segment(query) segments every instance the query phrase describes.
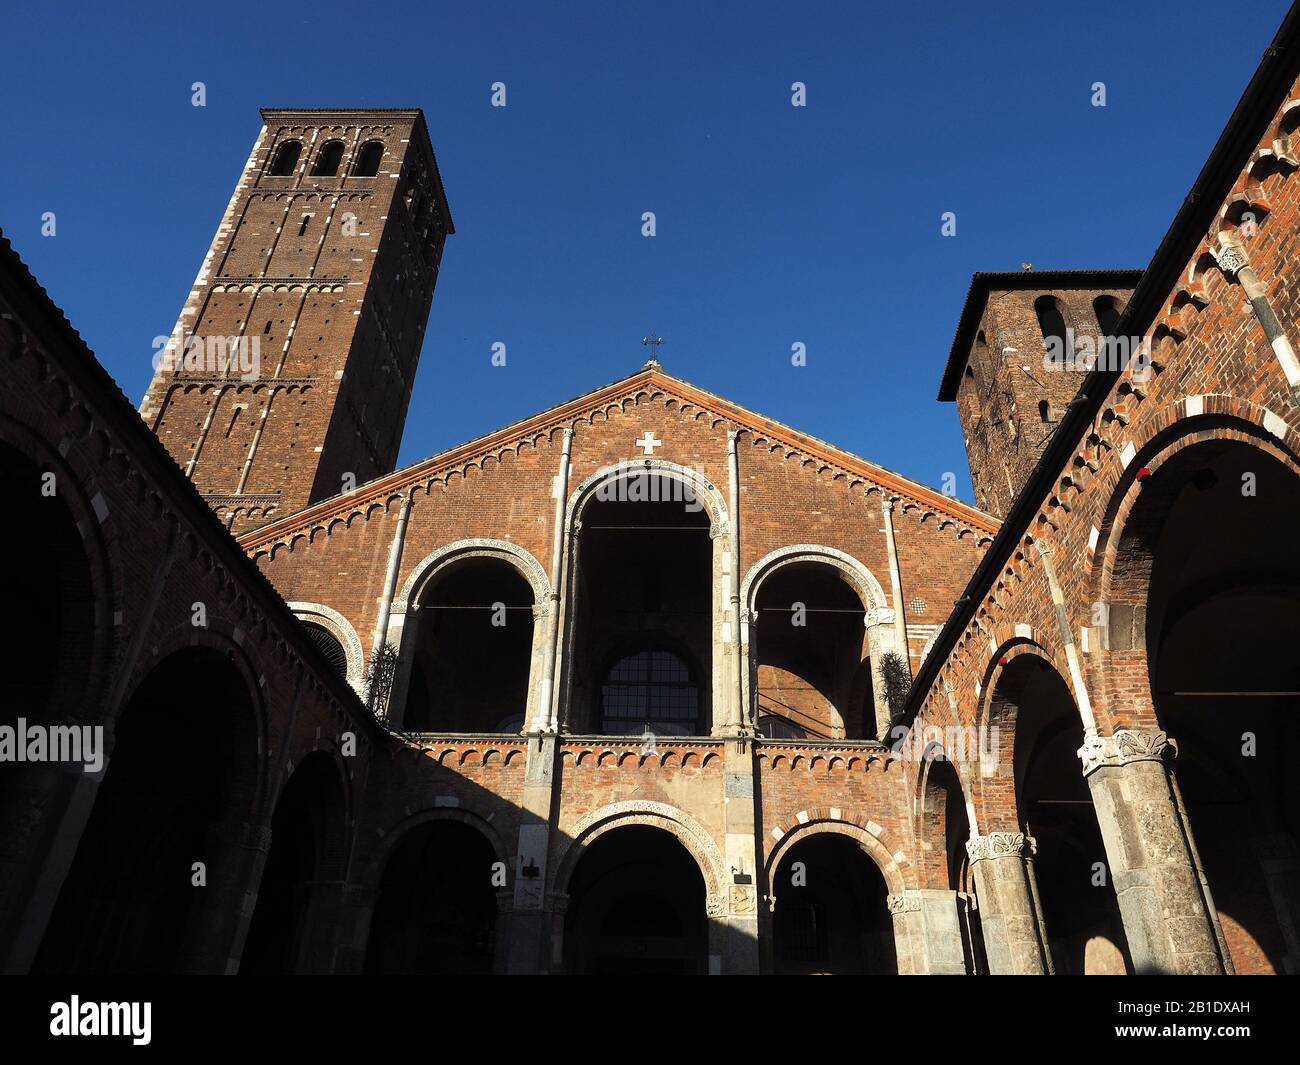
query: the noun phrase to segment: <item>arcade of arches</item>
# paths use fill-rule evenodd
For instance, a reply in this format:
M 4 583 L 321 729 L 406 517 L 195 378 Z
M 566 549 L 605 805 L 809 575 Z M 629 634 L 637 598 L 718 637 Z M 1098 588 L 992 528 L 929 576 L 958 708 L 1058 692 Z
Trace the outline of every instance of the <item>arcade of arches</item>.
M 314 487 L 349 469 L 365 435 L 300 425 L 304 466 L 265 490 L 203 495 L 181 467 L 204 438 L 210 484 L 237 485 L 250 451 L 230 438 L 231 470 L 203 420 L 166 405 L 208 392 L 162 374 L 141 414 L 126 404 L 5 241 L 0 244 L 0 485 L 18 518 L 0 525 L 10 572 L 0 587 L 7 667 L 0 675 L 0 957 L 5 971 L 50 973 L 1095 974 L 1300 972 L 1300 778 L 1288 768 L 1300 723 L 1299 407 L 1274 327 L 1296 334 L 1283 214 L 1292 200 L 1276 160 L 1236 188 L 1237 205 L 1263 181 L 1275 206 L 1247 248 L 1191 255 L 1154 323 L 1132 321 L 1131 272 L 1102 272 L 1112 284 L 1026 271 L 973 285 L 950 374 L 971 443 L 974 489 L 1004 520 L 666 373 L 659 363 L 399 471 L 400 412 L 353 492 L 319 500 Z M 249 177 L 293 196 L 302 175 L 362 177 L 370 237 L 383 236 L 386 204 L 426 219 L 442 189 L 409 187 L 432 163 L 423 137 L 375 139 L 399 117 L 367 120 L 344 139 L 309 114 L 271 120 Z M 999 359 L 1087 323 L 1154 333 L 1160 372 L 1081 397 L 1072 378 L 1002 381 Z M 415 350 L 399 375 L 351 360 L 394 336 L 419 336 L 424 312 L 410 303 L 398 328 L 370 298 L 356 314 L 294 328 L 370 419 L 405 410 Z M 32 730 L 99 730 L 104 768 L 13 755 Z M 297 276 L 351 294 L 408 292 L 409 261 L 366 255 L 367 279 Z M 274 277 L 238 278 L 204 311 L 247 322 Z M 379 700 L 365 674 L 392 647 L 392 681 Z M 1292 144 L 1296 107 L 1260 144 Z M 258 199 L 256 225 L 285 208 Z M 271 417 L 263 457 L 281 449 Z M 1252 269 L 1265 296 L 1243 300 Z

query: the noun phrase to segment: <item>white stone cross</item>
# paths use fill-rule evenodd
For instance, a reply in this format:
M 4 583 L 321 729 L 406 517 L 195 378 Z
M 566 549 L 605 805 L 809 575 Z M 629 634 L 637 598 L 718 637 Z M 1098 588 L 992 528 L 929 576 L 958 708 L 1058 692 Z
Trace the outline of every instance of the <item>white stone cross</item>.
M 646 430 L 642 439 L 634 442 L 634 445 L 640 447 L 645 455 L 652 455 L 655 448 L 662 445 L 663 441 L 656 438 L 650 430 Z

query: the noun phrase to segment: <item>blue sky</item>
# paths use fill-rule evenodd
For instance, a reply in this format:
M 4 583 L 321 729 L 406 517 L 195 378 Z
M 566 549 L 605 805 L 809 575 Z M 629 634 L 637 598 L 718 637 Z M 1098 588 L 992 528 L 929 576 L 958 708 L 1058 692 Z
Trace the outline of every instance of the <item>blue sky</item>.
M 646 358 L 639 339 L 652 329 L 666 339 L 661 358 L 667 371 L 932 485 L 954 470 L 965 499 L 971 494 L 955 408 L 933 399 L 972 271 L 1146 265 L 1287 9 L 1282 0 L 1247 5 L 1225 20 L 1222 2 L 1089 3 L 645 3 L 337 4 L 325 1 L 248 9 L 135 4 L 132 13 L 53 2 L 8 11 L 0 120 L 0 226 L 135 403 L 151 376 L 152 338 L 170 331 L 260 125 L 259 106 L 423 106 L 458 230 L 448 242 L 400 457 L 403 465 L 634 371 Z M 942 212 L 957 213 L 957 237 L 940 236 Z M 807 107 L 791 107 L 791 82 L 807 84 Z M 491 83 L 507 85 L 507 107 L 490 107 Z M 207 107 L 190 106 L 192 82 L 207 84 Z M 44 211 L 57 213 L 57 237 L 40 236 Z M 641 236 L 642 212 L 656 213 L 658 236 Z M 507 344 L 508 366 L 491 367 L 491 345 Z M 1107 107 L 1090 105 L 1095 81 L 1106 83 Z M 807 366 L 791 367 L 793 343 L 806 344 Z

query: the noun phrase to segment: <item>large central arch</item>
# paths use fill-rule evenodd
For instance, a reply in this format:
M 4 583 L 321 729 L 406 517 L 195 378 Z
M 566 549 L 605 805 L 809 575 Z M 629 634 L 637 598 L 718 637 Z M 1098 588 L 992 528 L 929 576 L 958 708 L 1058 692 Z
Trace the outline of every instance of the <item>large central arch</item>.
M 861 826 L 847 821 L 817 819 L 800 823 L 784 834 L 766 858 L 764 873 L 769 911 L 765 941 L 765 970 L 777 973 L 898 973 L 901 963 L 911 964 L 906 928 L 890 913 L 889 896 L 900 897 L 906 886 L 901 870 L 883 842 Z
M 696 470 L 664 459 L 629 460 L 596 471 L 577 486 L 566 503 L 561 552 L 562 565 L 559 630 L 561 637 L 559 668 L 552 719 L 569 731 L 594 733 L 602 730 L 604 690 L 636 678 L 622 676 L 620 670 L 636 672 L 638 655 L 660 655 L 661 669 L 697 691 L 700 709 L 694 730 L 705 734 L 723 732 L 736 698 L 728 687 L 722 649 L 731 631 L 726 623 L 731 606 L 723 590 L 730 574 L 731 525 L 726 503 L 716 486 Z M 678 582 L 671 595 L 694 595 L 700 616 L 697 624 L 674 624 L 697 610 L 694 604 L 669 603 L 661 614 L 653 588 L 638 601 L 644 616 L 640 624 L 629 623 L 621 644 L 616 630 L 606 633 L 612 642 L 598 649 L 582 637 L 584 610 L 584 550 L 596 557 L 585 521 L 593 504 L 635 517 L 648 506 L 681 513 L 680 530 L 666 535 L 689 536 L 708 533 L 710 546 L 690 552 L 689 574 L 660 566 Z M 629 557 L 627 574 L 632 576 L 634 558 Z M 639 632 L 640 644 L 628 642 Z

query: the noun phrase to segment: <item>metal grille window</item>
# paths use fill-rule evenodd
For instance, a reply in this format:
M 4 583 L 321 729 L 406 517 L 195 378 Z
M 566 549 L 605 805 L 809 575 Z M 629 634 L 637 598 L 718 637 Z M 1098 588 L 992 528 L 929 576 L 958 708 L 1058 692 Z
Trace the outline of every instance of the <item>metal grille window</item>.
M 309 622 L 303 622 L 309 638 L 321 651 L 338 674 L 346 679 L 347 673 L 346 654 L 341 642 L 328 631 L 319 625 Z
M 699 691 L 685 662 L 670 652 L 646 650 L 621 659 L 611 670 L 602 687 L 602 732 L 608 734 L 639 734 L 648 731 L 658 735 L 687 735 L 696 733 L 699 721 Z

